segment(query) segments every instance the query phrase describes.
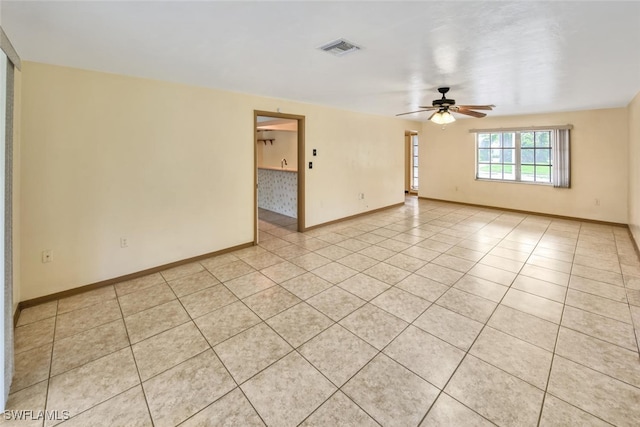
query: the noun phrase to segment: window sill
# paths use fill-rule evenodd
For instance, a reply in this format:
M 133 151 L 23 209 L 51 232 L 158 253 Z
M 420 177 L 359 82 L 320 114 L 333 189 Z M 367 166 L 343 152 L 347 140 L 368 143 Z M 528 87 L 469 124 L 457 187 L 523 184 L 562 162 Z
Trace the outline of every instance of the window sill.
M 552 183 L 537 182 L 527 181 L 522 181 L 500 180 L 495 179 L 479 178 L 475 178 L 475 181 L 488 182 L 496 183 L 519 184 L 542 186 L 554 187 Z

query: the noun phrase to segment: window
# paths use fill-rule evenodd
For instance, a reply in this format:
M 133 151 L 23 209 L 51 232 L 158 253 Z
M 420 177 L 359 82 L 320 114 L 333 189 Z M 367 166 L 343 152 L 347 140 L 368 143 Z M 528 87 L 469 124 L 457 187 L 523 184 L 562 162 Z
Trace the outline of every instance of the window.
M 552 184 L 557 187 L 569 187 L 569 153 L 568 127 L 564 128 L 509 130 L 476 131 L 476 178 L 493 180 L 547 184 Z
M 418 176 L 418 135 L 414 133 L 411 137 L 411 190 L 418 190 L 419 181 Z

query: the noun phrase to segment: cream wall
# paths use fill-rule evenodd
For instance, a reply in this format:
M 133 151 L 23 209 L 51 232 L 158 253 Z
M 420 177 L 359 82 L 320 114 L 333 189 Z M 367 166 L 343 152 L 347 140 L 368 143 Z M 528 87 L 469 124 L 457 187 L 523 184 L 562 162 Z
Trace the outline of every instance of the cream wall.
M 415 122 L 356 113 L 346 113 L 342 111 L 326 108 L 312 121 L 308 115 L 307 125 L 306 160 L 313 162 L 313 170 L 306 169 L 306 211 L 307 227 L 404 201 L 404 131 L 420 125 Z M 312 148 L 317 148 L 317 157 L 311 157 Z M 364 194 L 364 200 L 357 200 L 360 193 Z
M 258 163 L 258 167 L 275 168 L 281 168 L 281 161 L 284 157 L 287 161 L 286 169 L 297 170 L 298 166 L 297 151 L 297 132 L 283 131 L 265 131 L 258 134 L 258 139 L 274 139 L 273 143 L 269 142 L 257 142 Z
M 626 108 L 595 110 L 548 114 L 500 117 L 488 117 L 481 119 L 461 119 L 443 129 L 439 126 L 429 122 L 424 123 L 420 141 L 420 186 L 419 195 L 423 197 L 589 219 L 623 223 L 627 223 L 627 196 L 629 164 L 627 159 L 628 117 Z M 475 181 L 475 136 L 468 129 L 562 125 L 572 124 L 571 139 L 571 189 L 562 189 L 541 185 Z M 599 199 L 600 205 L 596 206 L 595 199 Z
M 189 86 L 28 62 L 24 62 L 22 80 L 21 227 L 22 301 L 253 241 L 254 219 L 254 110 L 278 111 L 306 116 L 306 159 L 314 161 L 314 168 L 306 171 L 306 227 L 403 202 L 404 129 L 415 128 L 416 122 L 342 111 L 331 108 Z M 41 263 L 41 250 L 53 249 L 53 262 Z M 130 247 L 120 248 L 120 237 L 127 237 Z M 318 157 L 311 157 L 312 148 L 318 149 Z M 365 200 L 358 200 L 358 193 L 365 193 Z
M 628 114 L 629 126 L 628 130 L 629 140 L 629 150 L 628 154 L 629 164 L 629 191 L 628 195 L 629 205 L 628 223 L 635 240 L 640 245 L 640 91 L 631 102 L 628 107 Z

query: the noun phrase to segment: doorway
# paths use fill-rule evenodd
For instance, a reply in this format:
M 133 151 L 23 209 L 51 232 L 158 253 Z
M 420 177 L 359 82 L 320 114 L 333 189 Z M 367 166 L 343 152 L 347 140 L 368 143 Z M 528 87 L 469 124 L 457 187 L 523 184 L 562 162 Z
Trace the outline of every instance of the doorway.
M 254 128 L 255 202 L 255 215 L 254 244 L 258 244 L 260 231 L 274 230 L 275 227 L 301 232 L 305 230 L 304 211 L 304 174 L 305 170 L 304 141 L 304 116 L 262 111 L 254 111 Z
M 418 195 L 419 173 L 419 165 L 418 154 L 419 146 L 418 133 L 415 131 L 405 131 L 405 181 L 404 190 L 405 194 L 414 195 Z

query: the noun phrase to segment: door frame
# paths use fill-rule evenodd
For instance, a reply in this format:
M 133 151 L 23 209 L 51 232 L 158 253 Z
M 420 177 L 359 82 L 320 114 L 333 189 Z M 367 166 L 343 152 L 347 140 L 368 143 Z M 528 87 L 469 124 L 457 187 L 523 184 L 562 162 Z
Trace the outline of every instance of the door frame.
M 298 162 L 297 181 L 297 232 L 303 232 L 306 230 L 305 225 L 305 132 L 305 116 L 260 110 L 254 110 L 254 209 L 254 245 L 258 245 L 258 197 L 257 150 L 258 136 L 257 129 L 258 125 L 257 116 L 297 120 L 297 158 Z

